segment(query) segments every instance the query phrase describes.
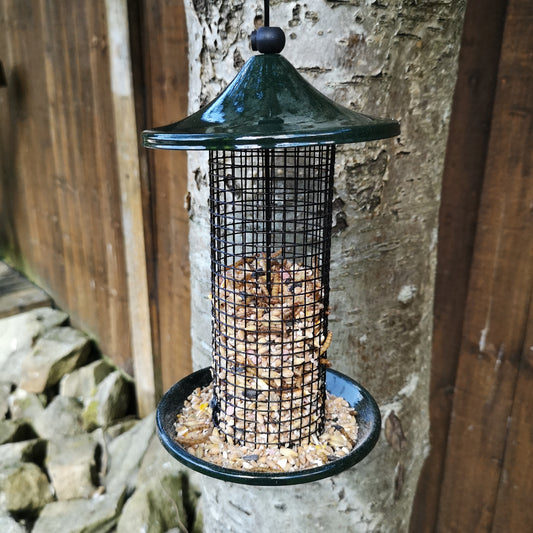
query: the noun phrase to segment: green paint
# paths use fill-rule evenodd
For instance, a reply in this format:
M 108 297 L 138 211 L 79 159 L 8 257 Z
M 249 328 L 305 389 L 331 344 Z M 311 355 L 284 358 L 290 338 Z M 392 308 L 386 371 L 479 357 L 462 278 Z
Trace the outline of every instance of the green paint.
M 191 150 L 206 149 L 246 149 L 302 146 L 314 144 L 333 144 L 352 143 L 392 137 L 400 133 L 399 123 L 393 120 L 373 118 L 344 107 L 332 101 L 309 84 L 285 58 L 279 55 L 256 55 L 249 59 L 239 73 L 228 86 L 215 100 L 199 111 L 179 122 L 143 132 L 144 147 L 155 148 Z

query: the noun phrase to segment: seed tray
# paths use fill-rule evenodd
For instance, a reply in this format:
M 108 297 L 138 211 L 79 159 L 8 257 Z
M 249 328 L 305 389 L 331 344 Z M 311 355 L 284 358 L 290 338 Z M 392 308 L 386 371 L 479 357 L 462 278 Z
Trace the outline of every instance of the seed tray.
M 381 418 L 378 406 L 369 392 L 352 379 L 333 369 L 326 369 L 326 390 L 332 394 L 344 398 L 357 413 L 358 435 L 356 444 L 349 454 L 319 467 L 292 472 L 251 472 L 222 467 L 198 458 L 191 454 L 175 441 L 175 426 L 176 416 L 181 410 L 188 396 L 198 387 L 204 387 L 210 384 L 212 377 L 210 368 L 204 368 L 188 376 L 171 387 L 163 397 L 158 406 L 156 416 L 158 435 L 164 447 L 173 457 L 192 469 L 208 476 L 222 480 L 241 484 L 278 486 L 299 484 L 314 481 L 340 473 L 361 461 L 374 447 L 378 439 L 381 426 Z

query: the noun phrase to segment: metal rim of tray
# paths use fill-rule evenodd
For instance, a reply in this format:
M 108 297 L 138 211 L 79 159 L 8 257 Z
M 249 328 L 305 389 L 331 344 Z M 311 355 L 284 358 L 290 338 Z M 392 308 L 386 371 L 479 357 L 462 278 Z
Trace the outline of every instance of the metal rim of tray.
M 181 410 L 187 397 L 197 388 L 207 386 L 212 380 L 210 368 L 204 368 L 193 373 L 178 382 L 167 391 L 159 403 L 156 414 L 157 431 L 162 445 L 174 458 L 190 468 L 205 475 L 225 481 L 251 485 L 276 486 L 300 484 L 314 481 L 338 474 L 351 467 L 365 458 L 374 447 L 379 437 L 381 426 L 381 416 L 376 402 L 369 392 L 355 381 L 341 373 L 331 369 L 326 370 L 326 390 L 332 394 L 343 397 L 357 413 L 358 435 L 356 445 L 349 454 L 320 467 L 290 472 L 250 472 L 222 467 L 198 458 L 188 452 L 174 440 L 175 435 L 174 424 L 177 415 Z

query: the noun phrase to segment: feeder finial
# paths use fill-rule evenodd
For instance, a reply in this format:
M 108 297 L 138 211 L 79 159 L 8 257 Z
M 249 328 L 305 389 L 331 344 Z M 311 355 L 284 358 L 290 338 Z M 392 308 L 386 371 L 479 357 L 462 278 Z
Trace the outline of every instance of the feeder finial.
M 269 0 L 264 0 L 264 26 L 253 31 L 250 38 L 252 50 L 265 54 L 278 54 L 283 50 L 286 40 L 283 30 L 279 27 L 270 27 Z

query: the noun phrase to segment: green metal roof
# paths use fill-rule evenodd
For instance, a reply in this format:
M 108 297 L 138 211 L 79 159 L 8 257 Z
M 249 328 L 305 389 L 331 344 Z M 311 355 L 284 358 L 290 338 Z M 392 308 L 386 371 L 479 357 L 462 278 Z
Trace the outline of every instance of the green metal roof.
M 355 112 L 336 103 L 322 94 L 309 84 L 285 58 L 278 54 L 255 55 L 248 60 L 239 73 L 218 97 L 199 111 L 176 123 L 142 132 L 144 147 L 168 149 L 199 150 L 270 148 L 300 146 L 325 143 L 332 144 L 353 143 L 397 136 L 400 132 L 399 123 L 394 120 L 377 118 Z

